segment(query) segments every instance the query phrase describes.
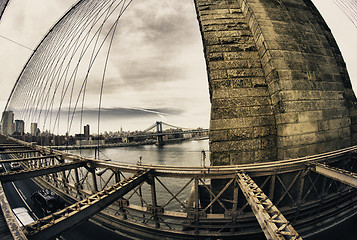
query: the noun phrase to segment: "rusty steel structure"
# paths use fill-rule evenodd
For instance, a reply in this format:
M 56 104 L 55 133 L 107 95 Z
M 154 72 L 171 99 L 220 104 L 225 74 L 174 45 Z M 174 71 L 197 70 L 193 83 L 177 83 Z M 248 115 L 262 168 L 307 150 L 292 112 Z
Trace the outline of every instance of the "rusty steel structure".
M 356 146 L 318 155 L 295 159 L 254 164 L 200 167 L 157 166 L 140 164 L 136 165 L 128 165 L 91 159 L 16 140 L 15 144 L 0 144 L 0 153 L 9 155 L 11 159 L 5 160 L 1 163 L 19 162 L 24 170 L 0 174 L 0 181 L 5 182 L 28 178 L 32 178 L 40 187 L 53 189 L 67 201 L 69 206 L 22 228 L 17 225 L 11 210 L 7 209 L 6 197 L 1 193 L 1 206 L 6 220 L 17 227 L 11 227 L 13 236 L 22 236 L 15 239 L 46 239 L 57 235 L 73 226 L 73 222 L 80 222 L 90 218 L 93 222 L 118 232 L 123 236 L 135 239 L 233 239 L 239 237 L 247 238 L 288 239 L 298 239 L 315 234 L 339 223 L 355 215 L 357 211 L 356 168 Z M 211 181 L 225 182 L 220 189 L 211 186 Z M 22 154 L 19 150 L 20 146 L 25 147 Z

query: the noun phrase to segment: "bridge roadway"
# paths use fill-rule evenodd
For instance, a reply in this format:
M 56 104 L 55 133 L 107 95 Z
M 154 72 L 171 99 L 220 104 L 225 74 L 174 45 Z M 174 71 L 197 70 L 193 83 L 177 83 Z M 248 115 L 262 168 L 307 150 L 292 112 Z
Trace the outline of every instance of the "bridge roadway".
M 44 217 L 42 211 L 34 206 L 33 202 L 30 198 L 32 193 L 42 188 L 30 179 L 23 179 L 12 182 L 7 182 L 2 184 L 5 193 L 8 201 L 10 205 L 11 209 L 22 207 L 26 208 L 34 219 L 37 220 Z M 85 240 L 96 240 L 101 238 L 106 239 L 114 239 L 119 236 L 113 232 L 106 229 L 90 221 L 87 221 L 63 233 L 55 239 L 62 240 L 68 240 L 72 239 Z M 9 163 L 3 163 L 3 168 L 6 173 L 11 171 Z M 0 155 L 1 160 L 11 159 L 10 157 L 5 155 Z
M 310 236 L 356 215 L 357 211 L 357 192 L 355 188 L 356 176 L 356 156 L 357 146 L 323 154 L 303 158 L 267 163 L 209 167 L 191 167 L 136 165 L 126 165 L 89 159 L 18 141 L 22 145 L 34 151 L 23 149 L 23 153 L 9 145 L 1 145 L 3 156 L 9 154 L 26 169 L 18 174 L 4 173 L 0 174 L 0 182 L 15 181 L 16 186 L 21 181 L 20 194 L 28 198 L 30 193 L 40 186 L 55 190 L 68 201 L 74 204 L 52 215 L 40 219 L 35 223 L 21 229 L 28 239 L 48 239 L 59 234 L 65 235 L 75 222 L 81 222 L 91 217 L 91 220 L 115 231 L 120 231 L 120 235 L 132 239 L 161 239 L 165 237 L 176 239 L 212 239 L 221 238 L 228 239 L 240 237 L 258 239 L 265 235 L 266 239 L 302 239 L 301 236 Z M 16 190 L 6 190 L 9 204 L 15 204 L 12 196 Z M 217 190 L 214 181 L 221 181 L 222 188 Z M 4 160 L 3 165 L 8 170 L 8 160 Z M 172 188 L 176 183 L 182 184 L 176 189 Z M 13 183 L 2 183 L 6 188 Z M 343 184 L 339 181 L 343 175 Z M 32 180 L 24 179 L 32 176 Z M 8 221 L 9 216 L 4 214 Z

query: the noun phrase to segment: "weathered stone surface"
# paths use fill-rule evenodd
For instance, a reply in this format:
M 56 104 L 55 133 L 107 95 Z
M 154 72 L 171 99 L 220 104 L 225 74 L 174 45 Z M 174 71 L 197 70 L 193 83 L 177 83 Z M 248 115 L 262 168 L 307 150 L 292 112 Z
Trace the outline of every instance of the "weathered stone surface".
M 357 118 L 356 101 L 341 53 L 328 27 L 310 0 L 195 0 L 196 7 L 201 28 L 208 73 L 212 106 L 210 131 L 211 162 L 215 165 L 234 164 L 275 160 L 305 156 L 333 150 L 357 143 Z
M 226 129 L 233 129 L 250 127 L 265 126 L 270 127 L 275 125 L 275 119 L 273 115 L 268 115 L 270 116 L 249 117 L 242 118 L 228 119 L 211 120 L 211 130 Z

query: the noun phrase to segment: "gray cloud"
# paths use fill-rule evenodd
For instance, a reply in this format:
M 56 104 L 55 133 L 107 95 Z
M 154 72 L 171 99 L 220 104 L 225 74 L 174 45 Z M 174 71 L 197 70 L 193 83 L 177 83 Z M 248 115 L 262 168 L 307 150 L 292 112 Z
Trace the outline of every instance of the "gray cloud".
M 166 1 L 147 0 L 139 2 L 134 1 L 129 7 L 119 21 L 110 56 L 109 63 L 104 86 L 104 90 L 108 93 L 126 91 L 126 86 L 140 91 L 155 88 L 162 83 L 175 82 L 179 84 L 190 77 L 191 72 L 196 70 L 190 66 L 196 64 L 195 59 L 188 57 L 192 52 L 192 48 L 201 45 L 198 25 L 195 14 L 193 2 L 189 1 L 166 0 Z M 92 78 L 87 86 L 88 92 L 97 94 L 101 84 L 101 80 L 96 70 L 96 77 Z M 106 34 L 115 20 L 114 14 L 103 29 L 102 34 Z M 201 58 L 203 61 L 203 52 L 197 51 Z M 205 77 L 205 73 L 201 74 Z
M 200 44 L 200 38 L 197 37 L 199 33 L 198 24 L 195 25 L 195 15 L 193 3 L 190 1 L 143 1 L 138 4 L 133 3 L 127 10 L 120 21 L 118 28 L 118 34 L 113 49 L 118 54 L 112 57 L 113 64 L 117 69 L 123 82 L 133 87 L 142 89 L 162 82 L 175 81 L 179 81 L 187 76 L 187 67 L 191 59 L 183 60 L 181 56 L 186 53 L 189 53 L 192 45 Z
M 110 119 L 115 118 L 121 119 L 130 118 L 142 118 L 154 116 L 160 116 L 179 115 L 183 113 L 183 110 L 178 109 L 174 108 L 161 108 L 155 109 L 133 108 L 128 108 L 116 107 L 114 108 L 105 108 L 101 109 L 101 117 L 104 118 Z M 96 118 L 98 115 L 98 109 L 83 109 L 83 117 L 86 118 Z M 81 114 L 82 113 L 79 109 L 76 113 L 77 116 Z M 67 114 L 68 114 L 68 111 L 62 110 L 62 113 Z

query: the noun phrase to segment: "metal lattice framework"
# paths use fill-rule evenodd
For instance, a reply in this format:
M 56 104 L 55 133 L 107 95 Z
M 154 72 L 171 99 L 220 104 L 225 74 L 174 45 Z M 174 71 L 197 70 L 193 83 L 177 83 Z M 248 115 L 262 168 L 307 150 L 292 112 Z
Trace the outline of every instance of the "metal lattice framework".
M 30 130 L 30 123 L 37 123 L 41 130 L 53 133 L 73 131 L 72 126 L 79 122 L 82 129 L 83 115 L 83 109 L 94 109 L 98 117 L 98 126 L 100 121 L 100 111 L 102 102 L 103 84 L 107 74 L 109 55 L 119 20 L 133 0 L 80 0 L 52 27 L 34 51 L 19 76 L 8 99 L 5 109 L 13 112 L 17 119 L 23 120 Z M 93 85 L 98 85 L 96 95 L 101 100 L 90 101 L 86 95 L 88 88 Z
M 299 235 L 287 220 L 270 200 L 264 193 L 256 184 L 250 177 L 249 175 L 244 172 L 238 172 L 238 183 L 254 213 L 267 239 L 302 239 Z
M 145 175 L 145 181 L 138 182 L 125 194 L 114 197 L 111 204 L 93 213 L 84 214 L 83 218 L 90 218 L 97 223 L 114 230 L 120 229 L 121 235 L 149 239 L 161 239 L 165 237 L 176 239 L 196 239 L 219 238 L 254 237 L 266 235 L 267 239 L 301 239 L 296 231 L 302 236 L 308 236 L 340 222 L 356 214 L 357 210 L 357 193 L 356 189 L 341 182 L 339 177 L 322 174 L 314 167 L 322 164 L 354 179 L 357 166 L 355 159 L 356 146 L 312 157 L 265 163 L 230 166 L 192 167 L 137 165 L 127 165 L 84 158 L 66 153 L 29 144 L 24 142 L 18 143 L 36 151 L 23 150 L 23 154 L 19 153 L 19 148 L 12 145 L 2 145 L 3 152 L 14 157 L 13 161 L 20 162 L 24 169 L 18 176 L 12 179 L 27 178 L 24 172 L 30 172 L 33 180 L 45 188 L 55 189 L 59 194 L 73 205 L 26 228 L 31 230 L 31 235 L 26 229 L 27 237 L 34 236 L 44 230 L 49 221 L 54 227 L 56 219 L 80 212 L 79 209 L 92 206 L 92 198 L 100 201 L 102 195 L 123 181 L 130 181 L 132 174 L 150 171 L 150 175 Z M 12 181 L 11 174 L 0 174 L 0 180 Z M 210 183 L 218 181 L 224 184 L 214 185 Z M 71 168 L 63 168 L 65 164 L 70 164 Z M 69 228 L 70 224 L 60 230 Z M 57 167 L 57 172 L 52 171 Z
M 357 167 L 355 159 L 356 146 L 341 150 L 310 157 L 257 164 L 203 167 L 156 166 L 148 165 L 125 165 L 113 162 L 107 162 L 81 157 L 11 139 L 16 142 L 2 144 L 0 153 L 13 158 L 2 162 L 19 162 L 24 170 L 16 172 L 0 174 L 0 181 L 4 182 L 30 178 L 43 187 L 53 189 L 63 197 L 71 205 L 26 227 L 22 231 L 16 223 L 2 190 L 0 189 L 1 205 L 14 237 L 21 239 L 40 239 L 54 236 L 71 227 L 73 219 L 78 222 L 90 218 L 97 223 L 114 230 L 127 237 L 150 239 L 209 239 L 265 236 L 269 239 L 301 239 L 297 232 L 302 236 L 308 236 L 343 221 L 357 213 L 356 171 Z M 70 133 L 76 114 L 79 112 L 81 125 L 87 87 L 91 78 L 99 79 L 98 126 L 99 124 L 102 92 L 111 47 L 119 19 L 130 4 L 131 0 L 81 0 L 68 11 L 47 34 L 35 50 L 17 80 L 6 107 L 27 123 L 37 122 L 42 129 L 58 133 L 60 118 L 66 118 L 66 131 Z

